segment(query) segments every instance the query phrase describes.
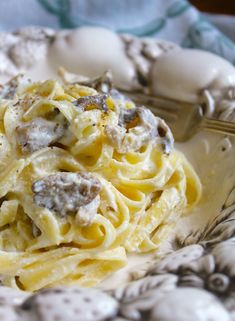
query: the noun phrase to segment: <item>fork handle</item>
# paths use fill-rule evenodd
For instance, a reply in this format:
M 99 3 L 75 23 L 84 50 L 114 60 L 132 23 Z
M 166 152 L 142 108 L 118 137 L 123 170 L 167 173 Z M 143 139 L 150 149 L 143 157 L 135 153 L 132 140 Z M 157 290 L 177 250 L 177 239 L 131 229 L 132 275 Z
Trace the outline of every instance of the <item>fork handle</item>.
M 204 118 L 200 125 L 200 127 L 206 130 L 214 132 L 221 133 L 233 136 L 235 136 L 235 123 L 232 122 L 219 120 L 213 119 Z

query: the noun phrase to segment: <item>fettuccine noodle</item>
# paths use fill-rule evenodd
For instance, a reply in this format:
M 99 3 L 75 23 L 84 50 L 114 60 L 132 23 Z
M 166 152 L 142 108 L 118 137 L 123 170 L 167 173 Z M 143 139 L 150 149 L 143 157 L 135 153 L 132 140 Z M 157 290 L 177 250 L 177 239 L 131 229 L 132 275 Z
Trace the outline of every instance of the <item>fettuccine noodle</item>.
M 198 202 L 201 192 L 200 181 L 184 155 L 173 148 L 173 139 L 169 129 L 165 123 L 151 115 L 142 108 L 137 108 L 131 101 L 111 92 L 106 95 L 93 88 L 75 83 L 61 83 L 55 80 L 49 80 L 44 82 L 30 83 L 3 87 L 0 109 L 0 196 L 1 203 L 0 214 L 0 272 L 2 283 L 20 289 L 31 291 L 60 284 L 76 284 L 84 286 L 93 286 L 112 273 L 126 265 L 126 252 L 142 253 L 157 249 L 160 243 L 167 237 L 182 214 L 186 213 Z M 77 192 L 73 194 L 70 188 L 76 189 L 80 181 L 84 184 L 77 199 Z M 155 125 L 159 125 L 157 132 Z

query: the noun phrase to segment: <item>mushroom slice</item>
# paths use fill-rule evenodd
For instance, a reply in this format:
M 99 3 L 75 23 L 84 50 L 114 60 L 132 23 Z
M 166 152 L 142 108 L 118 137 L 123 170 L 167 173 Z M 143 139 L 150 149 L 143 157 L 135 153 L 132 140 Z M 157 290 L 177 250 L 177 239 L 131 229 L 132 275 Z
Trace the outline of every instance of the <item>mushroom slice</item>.
M 77 213 L 80 207 L 84 206 L 88 204 L 94 200 L 97 196 L 101 189 L 101 184 L 99 180 L 91 174 L 87 172 L 73 173 L 64 172 L 60 172 L 52 175 L 47 176 L 41 179 L 34 182 L 32 186 L 32 189 L 34 193 L 34 201 L 36 205 L 47 208 L 57 213 L 64 218 L 67 214 Z
M 74 106 L 78 107 L 82 110 L 84 111 L 88 109 L 89 108 L 93 109 L 94 108 L 100 109 L 105 112 L 108 110 L 108 107 L 106 103 L 106 98 L 107 100 L 108 96 L 107 94 L 97 94 L 99 95 L 89 96 L 85 96 L 80 98 L 73 102 Z
M 117 126 L 112 126 L 106 125 L 105 132 L 110 142 L 116 149 L 120 154 L 124 154 L 131 151 L 136 151 L 150 142 L 156 142 L 154 143 L 163 146 L 163 151 L 167 154 L 169 154 L 173 148 L 174 142 L 173 136 L 169 128 L 165 122 L 161 119 L 157 117 L 148 109 L 144 107 L 136 107 L 138 108 L 124 109 L 120 109 L 119 121 Z
M 112 74 L 110 71 L 106 71 L 100 76 L 96 78 L 90 79 L 86 81 L 80 82 L 81 85 L 85 85 L 89 87 L 91 87 L 95 89 L 99 92 L 104 93 L 109 93 L 111 90 L 113 86 L 112 78 Z
M 112 74 L 110 71 L 105 71 L 101 76 L 94 78 L 90 78 L 88 77 L 67 72 L 65 69 L 61 68 L 59 70 L 59 74 L 62 79 L 65 83 L 73 84 L 77 84 L 86 86 L 91 87 L 97 90 L 98 92 L 103 93 L 109 93 L 113 87 Z
M 65 126 L 59 122 L 51 121 L 45 119 L 40 117 L 38 117 L 29 122 L 23 123 L 16 128 L 16 132 L 17 140 L 21 147 L 23 153 L 31 153 L 41 149 L 48 146 L 53 143 L 59 140 L 64 134 L 65 130 Z

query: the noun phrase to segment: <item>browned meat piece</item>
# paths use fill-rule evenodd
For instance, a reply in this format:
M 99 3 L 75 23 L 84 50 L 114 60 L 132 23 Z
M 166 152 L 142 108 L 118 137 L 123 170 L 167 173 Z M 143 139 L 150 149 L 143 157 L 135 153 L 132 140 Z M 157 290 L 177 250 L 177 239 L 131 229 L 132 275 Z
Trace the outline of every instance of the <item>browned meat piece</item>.
M 81 82 L 79 82 L 79 84 L 91 87 L 95 89 L 99 92 L 104 93 L 109 93 L 113 86 L 112 79 L 112 75 L 110 71 L 106 71 L 104 74 L 99 77 L 85 81 Z
M 128 109 L 121 108 L 120 111 L 119 120 L 118 124 L 121 126 L 126 127 L 131 123 L 136 120 L 136 121 L 140 120 L 138 119 L 139 117 L 138 112 L 138 108 L 134 108 Z
M 88 204 L 93 201 L 100 191 L 101 185 L 98 179 L 93 176 L 89 173 L 85 172 L 77 173 L 72 173 L 63 172 L 47 176 L 33 183 L 32 188 L 34 194 L 34 201 L 38 206 L 47 208 L 54 211 L 59 214 L 63 217 L 73 212 L 75 215 L 79 208 L 83 206 Z
M 169 128 L 163 120 L 159 118 L 154 116 L 152 112 L 148 109 L 143 107 L 136 107 L 138 108 L 126 109 L 121 109 L 119 117 L 119 122 L 116 127 L 110 126 L 106 126 L 105 131 L 108 138 L 111 144 L 116 148 L 119 153 L 124 154 L 131 151 L 137 151 L 143 146 L 147 144 L 152 141 L 162 146 L 165 153 L 169 154 L 173 148 L 174 140 L 171 132 Z
M 82 97 L 73 102 L 74 106 L 81 108 L 81 110 L 86 110 L 88 106 L 89 107 L 94 107 L 98 109 L 100 109 L 105 112 L 108 110 L 108 107 L 106 103 L 106 98 L 107 100 L 108 96 L 107 94 L 98 94 L 98 95 Z
M 109 71 L 104 72 L 101 76 L 92 79 L 85 76 L 73 74 L 66 71 L 62 68 L 59 68 L 59 74 L 62 79 L 65 83 L 72 84 L 77 84 L 86 86 L 91 87 L 97 90 L 98 92 L 103 93 L 109 93 L 113 86 L 112 77 L 112 73 Z
M 20 145 L 23 152 L 26 153 L 31 153 L 48 146 L 53 143 L 59 140 L 63 135 L 65 131 L 65 126 L 59 123 L 53 121 L 49 121 L 45 119 L 39 117 L 34 119 L 30 122 L 23 123 L 16 128 L 17 141 Z

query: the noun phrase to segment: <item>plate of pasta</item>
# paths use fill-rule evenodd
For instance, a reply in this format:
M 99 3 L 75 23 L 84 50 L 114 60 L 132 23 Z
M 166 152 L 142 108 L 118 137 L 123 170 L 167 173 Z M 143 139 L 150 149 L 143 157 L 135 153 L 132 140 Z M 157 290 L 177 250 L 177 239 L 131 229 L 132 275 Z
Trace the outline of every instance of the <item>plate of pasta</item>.
M 154 94 L 185 102 L 202 103 L 206 116 L 235 121 L 235 68 L 223 59 L 209 53 L 185 49 L 164 40 L 140 39 L 127 35 L 118 35 L 102 28 L 87 28 L 57 33 L 52 30 L 35 28 L 25 28 L 12 33 L 0 33 L 0 53 L 3 57 L 0 64 L 1 79 L 0 94 L 0 206 L 0 317 L 4 320 L 36 320 L 61 321 L 66 320 L 117 321 L 134 320 L 173 321 L 169 305 L 177 311 L 174 320 L 231 320 L 234 311 L 233 298 L 233 265 L 234 241 L 235 189 L 234 163 L 235 147 L 233 138 L 217 134 L 201 132 L 185 143 L 175 142 L 172 132 L 164 120 L 154 115 L 147 106 L 138 106 L 117 88 Z M 202 313 L 195 313 L 195 305 Z

